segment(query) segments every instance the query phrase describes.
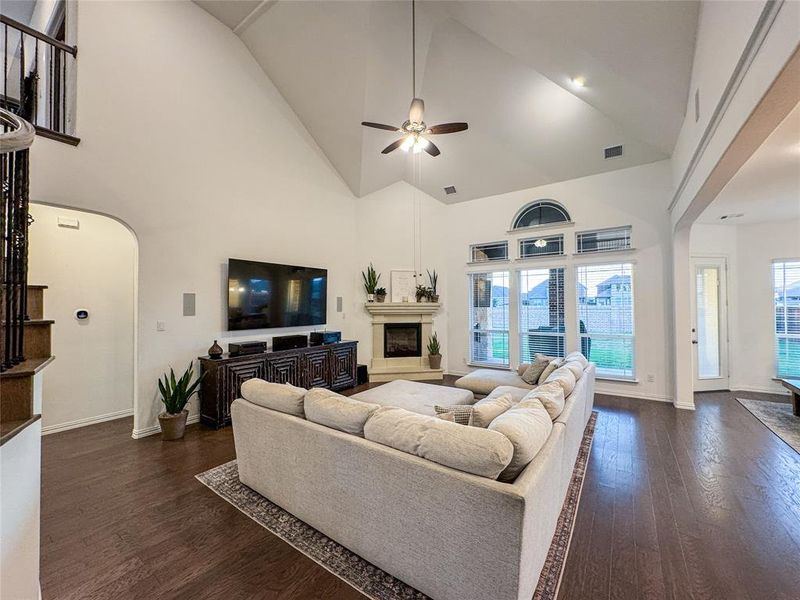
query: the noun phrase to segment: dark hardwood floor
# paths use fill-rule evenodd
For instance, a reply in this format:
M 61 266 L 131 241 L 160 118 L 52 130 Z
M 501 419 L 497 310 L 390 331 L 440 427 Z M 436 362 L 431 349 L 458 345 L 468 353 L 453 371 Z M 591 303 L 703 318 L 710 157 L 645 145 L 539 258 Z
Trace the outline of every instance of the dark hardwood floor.
M 697 412 L 676 411 L 670 404 L 597 395 L 596 408 L 600 414 L 576 525 L 559 599 L 642 598 L 786 600 L 800 599 L 800 457 L 735 401 L 733 393 L 696 394 Z M 47 436 L 43 439 L 41 584 L 44 600 L 161 598 L 190 599 L 355 599 L 363 596 L 239 512 L 194 479 L 195 474 L 234 458 L 231 428 L 215 431 L 191 425 L 183 442 L 162 442 L 158 436 L 132 441 L 130 418 Z

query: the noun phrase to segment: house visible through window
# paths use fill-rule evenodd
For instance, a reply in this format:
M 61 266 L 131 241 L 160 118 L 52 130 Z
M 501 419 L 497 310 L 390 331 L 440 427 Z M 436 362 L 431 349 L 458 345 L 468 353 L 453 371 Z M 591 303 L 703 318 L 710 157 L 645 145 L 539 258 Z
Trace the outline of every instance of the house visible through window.
M 565 356 L 564 286 L 564 268 L 558 268 L 524 270 L 519 272 L 519 318 L 520 362 L 532 362 L 534 354 L 541 353 L 551 356 Z
M 800 378 L 800 260 L 794 261 L 777 261 L 773 263 L 774 302 L 775 322 L 776 373 L 779 378 Z
M 634 327 L 632 269 L 632 263 L 619 264 L 578 266 L 576 270 L 579 326 L 582 352 L 592 361 L 596 363 L 598 376 L 620 379 L 635 379 L 634 348 Z
M 509 366 L 509 271 L 498 271 L 496 272 L 474 273 L 469 274 L 470 296 L 469 300 L 470 352 L 470 363 L 494 366 Z

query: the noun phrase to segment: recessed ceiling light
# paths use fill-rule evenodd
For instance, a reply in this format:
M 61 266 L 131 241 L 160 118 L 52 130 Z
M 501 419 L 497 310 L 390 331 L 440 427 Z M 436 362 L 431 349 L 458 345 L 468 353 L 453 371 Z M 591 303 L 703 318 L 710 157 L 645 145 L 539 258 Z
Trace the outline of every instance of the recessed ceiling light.
M 580 76 L 569 79 L 571 83 L 574 88 L 584 88 L 586 84 L 586 81 L 584 77 Z

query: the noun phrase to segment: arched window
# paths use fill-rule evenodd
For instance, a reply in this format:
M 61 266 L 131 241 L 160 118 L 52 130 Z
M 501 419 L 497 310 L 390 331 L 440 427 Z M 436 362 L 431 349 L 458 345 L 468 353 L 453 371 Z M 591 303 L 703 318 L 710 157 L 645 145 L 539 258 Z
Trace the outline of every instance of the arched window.
M 535 226 L 566 222 L 571 222 L 571 218 L 565 208 L 553 200 L 538 200 L 528 204 L 519 211 L 512 224 L 512 230 Z

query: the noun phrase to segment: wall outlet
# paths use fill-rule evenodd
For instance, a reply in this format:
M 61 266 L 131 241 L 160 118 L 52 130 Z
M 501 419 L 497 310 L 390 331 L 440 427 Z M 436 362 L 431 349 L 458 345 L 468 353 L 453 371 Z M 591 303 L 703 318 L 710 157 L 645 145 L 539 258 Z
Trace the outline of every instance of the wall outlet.
M 655 381 L 655 376 L 652 374 L 648 374 L 646 378 L 647 382 L 652 383 Z
M 160 332 L 166 331 L 166 325 L 165 321 L 158 320 L 156 324 L 156 330 Z

